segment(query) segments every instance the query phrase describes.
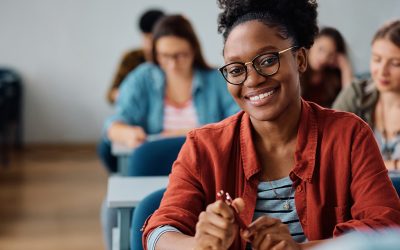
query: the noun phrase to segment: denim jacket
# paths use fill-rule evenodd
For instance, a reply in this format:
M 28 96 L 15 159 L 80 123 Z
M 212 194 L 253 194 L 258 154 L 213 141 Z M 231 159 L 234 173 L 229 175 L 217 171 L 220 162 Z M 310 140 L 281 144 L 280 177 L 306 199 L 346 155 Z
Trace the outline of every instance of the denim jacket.
M 105 128 L 107 131 L 113 122 L 118 121 L 131 125 L 140 126 L 144 129 L 147 134 L 155 134 L 163 132 L 164 106 L 164 99 L 166 82 L 164 73 L 159 66 L 151 63 L 144 63 L 128 74 L 122 83 L 120 89 L 120 93 L 116 105 L 116 113 L 106 120 Z M 239 111 L 239 108 L 227 90 L 226 84 L 223 78 L 217 70 L 209 70 L 195 69 L 193 81 L 192 94 L 194 105 L 198 116 L 198 120 L 200 125 L 217 122 Z

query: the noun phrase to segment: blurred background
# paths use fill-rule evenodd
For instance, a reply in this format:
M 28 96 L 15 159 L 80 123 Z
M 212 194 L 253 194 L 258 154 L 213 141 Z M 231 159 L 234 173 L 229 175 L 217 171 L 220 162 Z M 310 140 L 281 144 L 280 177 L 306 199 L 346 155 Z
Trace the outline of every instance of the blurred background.
M 222 65 L 222 38 L 217 32 L 217 17 L 219 10 L 214 0 L 201 1 L 157 0 L 0 0 L 0 67 L 11 69 L 21 77 L 22 89 L 22 141 L 19 150 L 12 149 L 8 163 L 0 167 L 0 249 L 103 249 L 99 217 L 100 204 L 106 189 L 107 177 L 95 153 L 95 145 L 101 135 L 104 119 L 114 111 L 105 98 L 122 53 L 141 44 L 137 20 L 141 13 L 150 8 L 159 8 L 170 14 L 182 13 L 192 22 L 199 37 L 206 59 L 214 66 Z M 368 74 L 370 42 L 374 33 L 384 22 L 400 15 L 400 0 L 319 0 L 319 22 L 321 26 L 329 25 L 337 28 L 344 36 L 348 46 L 351 61 L 356 75 Z

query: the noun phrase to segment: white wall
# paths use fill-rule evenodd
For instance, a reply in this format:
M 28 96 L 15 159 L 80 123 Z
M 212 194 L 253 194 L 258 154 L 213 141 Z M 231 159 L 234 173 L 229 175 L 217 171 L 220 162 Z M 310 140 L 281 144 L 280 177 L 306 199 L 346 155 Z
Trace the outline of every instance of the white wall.
M 68 142 L 95 142 L 99 136 L 103 121 L 112 111 L 105 99 L 105 93 L 111 81 L 122 52 L 140 44 L 139 32 L 136 26 L 137 17 L 146 9 L 152 7 L 160 7 L 170 13 L 184 13 L 193 23 L 202 43 L 205 56 L 212 65 L 219 65 L 223 62 L 221 57 L 222 41 L 216 30 L 217 26 L 216 19 L 219 11 L 214 0 L 201 1 L 189 0 L 26 0 L 0 0 L 0 66 L 7 66 L 17 69 L 24 77 L 25 97 L 25 141 L 29 143 L 45 142 L 49 143 Z M 373 33 L 380 24 L 389 17 L 400 16 L 400 1 L 392 0 L 320 0 L 320 24 L 337 26 L 342 31 L 350 45 L 357 71 L 364 71 L 368 69 L 369 42 Z

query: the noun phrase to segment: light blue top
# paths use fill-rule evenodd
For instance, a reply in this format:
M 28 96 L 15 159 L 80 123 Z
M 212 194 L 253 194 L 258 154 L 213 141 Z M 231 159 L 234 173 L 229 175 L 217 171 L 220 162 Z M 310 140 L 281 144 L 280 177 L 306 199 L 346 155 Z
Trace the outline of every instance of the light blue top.
M 393 138 L 387 141 L 379 130 L 375 128 L 373 131 L 378 144 L 380 149 L 381 154 L 384 160 L 400 160 L 400 134 L 397 135 Z
M 164 104 L 165 86 L 166 84 L 164 72 L 157 65 L 150 63 L 144 63 L 128 74 L 122 83 L 120 88 L 119 95 L 116 105 L 116 113 L 107 119 L 105 125 L 106 131 L 114 121 L 119 121 L 130 125 L 141 126 L 147 134 L 157 134 L 163 132 Z M 227 90 L 226 83 L 223 78 L 217 70 L 207 70 L 195 69 L 194 72 L 192 92 L 193 101 L 198 117 L 198 121 L 200 125 L 217 122 L 239 111 L 239 108 Z

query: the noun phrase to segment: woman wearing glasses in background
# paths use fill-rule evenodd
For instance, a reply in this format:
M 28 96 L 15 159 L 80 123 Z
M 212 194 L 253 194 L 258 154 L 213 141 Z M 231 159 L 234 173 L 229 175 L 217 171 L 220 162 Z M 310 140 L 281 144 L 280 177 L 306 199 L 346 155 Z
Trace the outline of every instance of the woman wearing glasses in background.
M 116 106 L 116 113 L 107 120 L 105 126 L 108 137 L 103 139 L 100 148 L 100 155 L 110 172 L 115 172 L 117 167 L 116 159 L 111 154 L 111 148 L 110 141 L 134 148 L 144 142 L 149 134 L 160 134 L 164 136 L 183 136 L 190 130 L 201 125 L 219 121 L 240 110 L 228 92 L 223 78 L 216 69 L 210 68 L 205 61 L 201 51 L 199 42 L 189 21 L 180 15 L 171 15 L 163 18 L 157 23 L 153 31 L 153 45 L 154 63 L 147 63 L 143 64 L 129 74 L 123 82 Z
M 307 50 L 312 44 L 318 29 L 316 24 L 317 4 L 310 0 L 218 0 L 223 10 L 219 17 L 219 30 L 223 32 L 224 42 L 223 54 L 226 65 L 220 69 L 227 82 L 228 90 L 243 111 L 221 122 L 191 131 L 172 169 L 168 186 L 159 208 L 148 221 L 144 230 L 144 241 L 149 249 L 279 249 L 305 249 L 325 239 L 340 235 L 348 231 L 400 225 L 400 201 L 391 183 L 371 130 L 361 119 L 349 113 L 336 112 L 302 100 L 300 96 L 300 75 L 307 67 Z M 217 200 L 220 189 L 228 192 L 234 199 L 230 207 L 225 201 Z M 236 211 L 246 226 L 240 230 Z

